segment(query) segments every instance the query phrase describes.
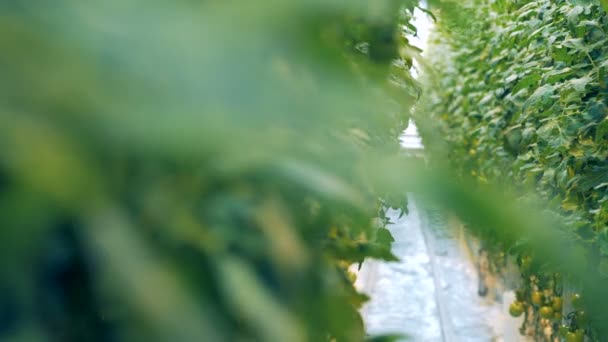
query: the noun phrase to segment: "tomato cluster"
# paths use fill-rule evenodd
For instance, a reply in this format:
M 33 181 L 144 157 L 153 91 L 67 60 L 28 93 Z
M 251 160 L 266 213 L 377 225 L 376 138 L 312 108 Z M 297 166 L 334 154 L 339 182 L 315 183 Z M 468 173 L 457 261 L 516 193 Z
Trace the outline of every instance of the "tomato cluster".
M 583 309 L 581 303 L 581 298 L 580 294 L 576 293 L 571 296 L 571 307 L 574 309 L 566 316 L 566 322 L 559 327 L 559 335 L 568 342 L 580 342 L 584 341 L 586 327 L 588 324 L 588 318 L 586 313 Z
M 530 336 L 536 339 L 545 339 L 554 341 L 581 342 L 585 340 L 585 336 L 589 336 L 588 319 L 586 312 L 583 308 L 580 293 L 575 293 L 568 296 L 569 301 L 564 302 L 561 274 L 557 273 L 550 274 L 539 271 L 533 267 L 533 261 L 532 257 L 525 255 L 518 258 L 518 264 L 523 280 L 522 284 L 516 292 L 516 300 L 509 307 L 509 313 L 514 317 L 520 317 L 525 314 L 525 318 L 520 330 L 522 334 Z M 564 318 L 563 314 L 566 309 L 568 313 Z

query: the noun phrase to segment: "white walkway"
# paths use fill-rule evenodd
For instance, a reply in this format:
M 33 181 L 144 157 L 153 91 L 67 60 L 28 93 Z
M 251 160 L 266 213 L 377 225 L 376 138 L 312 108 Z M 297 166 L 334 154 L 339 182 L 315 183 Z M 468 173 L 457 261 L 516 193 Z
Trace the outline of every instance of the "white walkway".
M 477 276 L 475 267 L 459 246 L 458 240 L 447 231 L 444 223 L 439 218 L 430 218 L 410 199 L 409 203 L 410 213 L 400 218 L 397 211 L 388 211 L 393 223 L 388 226 L 396 240 L 393 246 L 394 253 L 402 261 L 389 263 L 371 260 L 365 261 L 358 277 L 356 285 L 362 291 L 371 296 L 371 300 L 363 307 L 362 312 L 368 333 L 372 335 L 397 333 L 409 335 L 411 341 L 501 341 L 498 336 L 502 335 L 503 310 L 500 304 L 493 303 L 477 295 Z

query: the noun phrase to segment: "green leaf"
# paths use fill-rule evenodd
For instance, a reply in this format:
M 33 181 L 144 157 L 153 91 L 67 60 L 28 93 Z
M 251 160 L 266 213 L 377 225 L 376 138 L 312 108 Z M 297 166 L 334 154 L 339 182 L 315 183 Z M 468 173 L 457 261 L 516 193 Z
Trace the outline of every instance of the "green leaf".
M 527 88 L 531 86 L 536 84 L 541 78 L 541 75 L 538 73 L 531 73 L 524 77 L 523 77 L 513 89 L 512 92 L 515 93 L 524 88 Z
M 385 246 L 390 247 L 393 242 L 395 241 L 391 233 L 388 229 L 381 227 L 376 230 L 376 236 L 375 241 L 380 244 Z
M 279 304 L 269 291 L 262 284 L 246 264 L 234 258 L 227 258 L 220 261 L 217 269 L 220 273 L 221 288 L 224 299 L 232 308 L 241 320 L 249 323 L 251 327 L 257 331 L 260 340 L 280 342 L 287 341 L 305 341 L 303 329 L 287 310 Z
M 587 76 L 584 77 L 570 80 L 569 82 L 572 87 L 578 92 L 580 93 L 585 92 L 585 87 L 594 80 L 591 77 Z
M 607 141 L 608 137 L 608 119 L 604 119 L 603 121 L 599 123 L 596 129 L 595 141 L 598 143 L 603 143 Z
M 563 45 L 570 48 L 580 52 L 589 52 L 589 50 L 584 41 L 582 38 L 567 38 L 563 43 Z
M 549 72 L 545 75 L 547 83 L 552 84 L 556 83 L 560 81 L 565 78 L 566 78 L 574 73 L 574 70 L 569 67 L 568 67 L 561 69 L 557 70 L 553 70 Z
M 579 20 L 579 15 L 583 13 L 584 9 L 581 5 L 576 5 L 566 13 L 566 17 L 571 24 L 576 24 Z
M 536 89 L 534 93 L 526 100 L 524 108 L 525 107 L 529 109 L 532 108 L 547 108 L 552 102 L 552 97 L 555 91 L 555 86 L 547 84 Z

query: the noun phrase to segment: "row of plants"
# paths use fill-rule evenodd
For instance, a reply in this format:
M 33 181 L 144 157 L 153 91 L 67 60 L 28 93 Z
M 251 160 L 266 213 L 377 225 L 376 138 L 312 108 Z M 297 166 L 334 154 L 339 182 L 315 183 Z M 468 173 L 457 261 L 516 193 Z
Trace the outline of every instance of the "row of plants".
M 367 339 L 358 309 L 367 298 L 354 290 L 348 267 L 367 258 L 394 260 L 383 210 L 390 206 L 406 209 L 404 189 L 387 180 L 403 178 L 408 170 L 401 168 L 398 138 L 409 120 L 409 111 L 420 90 L 409 74 L 416 51 L 406 40 L 416 30 L 409 22 L 417 1 L 294 1 L 278 2 L 106 0 L 98 3 L 62 0 L 47 4 L 19 0 L 0 3 L 0 194 L 0 341 L 361 341 Z
M 580 269 L 608 280 L 608 94 L 608 18 L 601 2 L 560 0 L 508 1 L 472 1 L 451 4 L 452 14 L 440 16 L 428 54 L 430 67 L 425 80 L 428 91 L 420 108 L 421 121 L 430 113 L 438 132 L 427 131 L 425 142 L 436 158 L 445 158 L 462 178 L 474 179 L 479 187 L 499 186 L 518 196 L 523 204 L 533 195 L 542 198 L 550 214 L 565 225 L 566 229 L 555 229 L 553 234 L 586 247 L 582 249 L 563 250 L 573 259 L 581 260 Z M 582 341 L 585 337 L 598 341 L 597 329 L 603 329 L 602 316 L 589 317 L 580 301 L 580 280 L 558 272 L 560 268 L 536 257 L 537 252 L 525 239 L 497 240 L 491 228 L 485 239 L 516 258 L 521 274 L 520 288 L 510 310 L 514 316 L 526 315 L 521 332 L 540 340 Z M 572 289 L 565 294 L 564 286 Z

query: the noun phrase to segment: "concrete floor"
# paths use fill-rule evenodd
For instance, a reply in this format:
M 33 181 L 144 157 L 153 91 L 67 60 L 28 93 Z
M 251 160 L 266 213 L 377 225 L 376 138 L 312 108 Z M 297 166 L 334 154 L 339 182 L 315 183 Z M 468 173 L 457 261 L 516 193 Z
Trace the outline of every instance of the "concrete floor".
M 392 233 L 395 239 L 392 252 L 402 261 L 389 263 L 372 260 L 365 261 L 358 275 L 356 286 L 363 292 L 371 296 L 371 300 L 361 309 L 367 331 L 371 335 L 400 333 L 409 336 L 409 341 L 513 341 L 513 339 L 503 339 L 505 328 L 512 330 L 517 328 L 517 324 L 506 314 L 502 304 L 495 301 L 477 296 L 478 282 L 476 268 L 470 257 L 462 248 L 462 244 L 439 215 L 428 215 L 426 211 L 419 208 L 414 200 L 409 200 L 409 214 L 399 218 L 399 213 L 391 209 L 388 214 L 392 223 L 387 227 Z

